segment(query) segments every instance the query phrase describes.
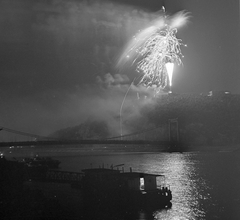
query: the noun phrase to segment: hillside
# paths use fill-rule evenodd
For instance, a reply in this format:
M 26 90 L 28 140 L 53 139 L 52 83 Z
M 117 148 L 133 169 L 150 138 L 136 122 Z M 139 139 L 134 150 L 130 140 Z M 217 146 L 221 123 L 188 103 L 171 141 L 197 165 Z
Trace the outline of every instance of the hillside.
M 166 123 L 167 119 L 177 118 L 179 123 L 180 131 L 180 136 L 183 141 L 191 144 L 204 145 L 217 145 L 236 144 L 240 143 L 240 139 L 239 135 L 240 129 L 240 96 L 238 95 L 225 94 L 207 95 L 191 95 L 187 94 L 175 95 L 170 95 L 162 96 L 157 99 L 157 103 L 149 113 L 146 109 L 146 114 L 150 123 L 154 123 L 156 126 L 162 123 Z
M 223 94 L 204 95 L 182 94 L 168 94 L 160 95 L 153 100 L 150 104 L 143 107 L 140 112 L 140 116 L 131 119 L 126 122 L 123 122 L 124 125 L 128 124 L 130 131 L 134 132 L 150 128 L 162 126 L 162 136 L 166 139 L 168 135 L 168 120 L 177 118 L 179 123 L 180 137 L 182 141 L 191 145 L 201 145 L 208 146 L 240 144 L 240 113 L 240 95 Z M 106 138 L 111 136 L 110 130 L 106 121 L 96 121 L 87 119 L 88 120 L 80 125 L 60 130 L 51 135 L 51 137 L 66 139 Z

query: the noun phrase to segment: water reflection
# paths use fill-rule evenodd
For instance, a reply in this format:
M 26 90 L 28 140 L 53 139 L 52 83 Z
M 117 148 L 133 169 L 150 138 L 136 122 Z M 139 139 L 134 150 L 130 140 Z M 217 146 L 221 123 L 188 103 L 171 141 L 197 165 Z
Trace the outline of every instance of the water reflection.
M 168 181 L 171 184 L 173 192 L 173 195 L 177 195 L 173 199 L 173 204 L 171 212 L 166 213 L 162 212 L 156 212 L 154 216 L 156 220 L 157 219 L 204 219 L 206 213 L 201 206 L 200 199 L 207 199 L 208 196 L 205 189 L 209 187 L 204 180 L 204 179 L 199 177 L 197 162 L 198 161 L 194 161 L 190 154 L 172 154 L 171 156 L 165 157 L 166 159 L 165 164 L 169 164 L 165 168 L 165 172 L 167 173 Z
M 149 158 L 148 163 L 152 165 L 147 166 L 143 171 L 150 172 L 157 172 L 158 170 L 162 171 L 166 176 L 166 182 L 170 184 L 173 195 L 172 204 L 172 208 L 168 210 L 161 210 L 153 212 L 153 219 L 177 219 L 175 220 L 183 219 L 204 219 L 206 213 L 201 205 L 201 200 L 209 199 L 210 195 L 207 193 L 208 185 L 204 179 L 199 176 L 198 169 L 198 165 L 199 161 L 195 161 L 192 157 L 192 154 L 177 154 L 164 154 L 159 158 L 160 155 L 152 155 L 152 158 Z

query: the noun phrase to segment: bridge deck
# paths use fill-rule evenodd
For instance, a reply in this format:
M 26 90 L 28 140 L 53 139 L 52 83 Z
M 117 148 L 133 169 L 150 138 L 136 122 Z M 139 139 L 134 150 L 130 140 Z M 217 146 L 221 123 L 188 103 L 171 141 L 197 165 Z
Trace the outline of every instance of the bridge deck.
M 4 142 L 0 142 L 0 147 L 15 146 L 30 146 L 35 145 L 33 146 L 53 145 L 75 145 L 102 144 L 106 145 L 110 144 L 114 144 L 133 145 L 168 145 L 168 146 L 173 143 L 172 142 L 166 141 L 161 141 L 141 140 L 112 140 L 114 139 L 108 140 L 99 140 L 95 139 L 97 140 L 56 140 L 36 141 L 24 141 Z

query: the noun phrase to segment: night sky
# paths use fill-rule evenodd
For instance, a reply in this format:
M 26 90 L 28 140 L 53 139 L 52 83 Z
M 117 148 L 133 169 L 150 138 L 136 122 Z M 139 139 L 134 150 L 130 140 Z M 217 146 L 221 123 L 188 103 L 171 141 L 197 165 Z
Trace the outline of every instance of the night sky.
M 135 33 L 154 18 L 162 7 L 163 1 L 159 0 L 113 0 L 109 1 L 79 0 L 0 0 L 0 100 L 1 104 L 0 113 L 0 126 L 41 135 L 47 135 L 52 132 L 59 129 L 80 124 L 89 117 L 106 120 L 113 129 L 118 130 L 118 121 L 119 109 L 125 93 L 133 78 L 138 74 L 132 66 L 122 71 L 116 70 L 115 65 L 126 43 L 132 38 Z M 184 55 L 183 66 L 175 67 L 173 79 L 173 91 L 177 93 L 206 93 L 211 90 L 229 90 L 233 93 L 240 93 L 239 40 L 239 0 L 165 0 L 164 3 L 167 13 L 171 15 L 184 9 L 191 14 L 190 22 L 177 32 L 177 37 L 182 39 L 189 47 L 181 49 Z M 129 95 L 133 100 L 138 91 L 140 95 L 140 100 L 126 117 L 138 114 L 141 106 L 146 104 L 146 100 L 141 102 L 141 95 L 150 93 L 143 88 L 134 86 Z

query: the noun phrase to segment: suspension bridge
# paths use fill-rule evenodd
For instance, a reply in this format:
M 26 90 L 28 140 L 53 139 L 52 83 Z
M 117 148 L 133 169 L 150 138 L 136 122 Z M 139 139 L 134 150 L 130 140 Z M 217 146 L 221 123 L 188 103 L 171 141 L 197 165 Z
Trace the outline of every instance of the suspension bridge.
M 179 141 L 178 126 L 177 121 L 169 121 L 167 130 L 166 125 L 164 126 L 157 127 L 150 129 L 141 130 L 141 131 L 119 136 L 107 138 L 91 139 L 59 139 L 48 137 L 38 135 L 24 132 L 4 127 L 0 127 L 0 142 L 0 147 L 4 147 L 29 146 L 40 146 L 77 145 L 81 146 L 82 145 L 142 145 L 163 146 L 168 147 L 172 145 L 177 145 Z M 7 139 L 1 138 L 1 136 L 7 136 L 2 133 L 9 134 Z

